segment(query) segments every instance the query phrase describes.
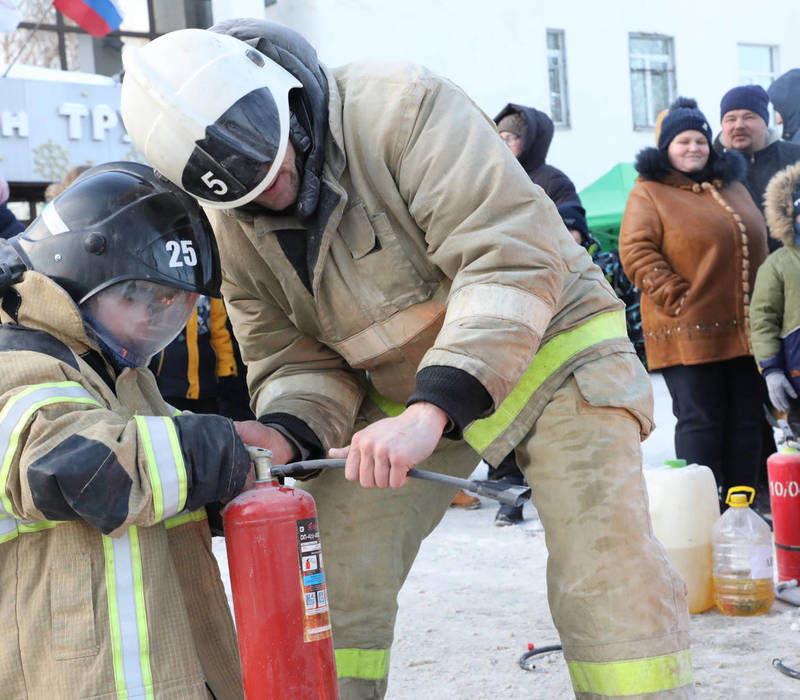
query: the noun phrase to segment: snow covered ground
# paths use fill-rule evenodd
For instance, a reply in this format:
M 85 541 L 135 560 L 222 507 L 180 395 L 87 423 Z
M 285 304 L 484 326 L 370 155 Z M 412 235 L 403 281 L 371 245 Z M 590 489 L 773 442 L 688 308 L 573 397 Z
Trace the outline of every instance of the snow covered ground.
M 424 543 L 401 594 L 387 700 L 528 698 L 558 700 L 573 697 L 564 660 L 559 652 L 538 657 L 534 671 L 523 671 L 516 662 L 532 642 L 536 647 L 559 643 L 547 606 L 545 578 L 546 551 L 542 529 L 531 504 L 525 506 L 526 521 L 519 526 L 499 528 L 494 525 L 495 503 L 485 499 L 481 509 L 470 511 L 450 509 L 438 527 Z M 755 618 L 727 617 L 713 609 L 691 618 L 692 655 L 697 698 L 713 700 L 749 699 L 781 700 L 800 697 L 800 681 L 784 676 L 772 667 L 772 658 L 781 658 L 789 667 L 800 668 L 800 609 L 777 600 L 768 614 Z M 670 398 L 659 373 L 652 376 L 656 399 L 656 430 L 643 445 L 644 464 L 657 465 L 673 455 L 673 421 Z M 227 574 L 223 540 L 215 537 L 214 546 L 225 579 Z M 483 476 L 479 466 L 474 476 Z

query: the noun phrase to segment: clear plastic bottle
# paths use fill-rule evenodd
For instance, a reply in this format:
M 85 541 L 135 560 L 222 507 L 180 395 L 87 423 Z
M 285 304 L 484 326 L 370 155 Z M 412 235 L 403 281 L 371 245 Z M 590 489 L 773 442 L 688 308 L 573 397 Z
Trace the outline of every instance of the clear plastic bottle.
M 730 507 L 719 519 L 712 529 L 713 575 L 716 606 L 726 615 L 749 616 L 763 614 L 769 610 L 774 600 L 773 577 L 773 558 L 772 535 L 768 525 L 748 507 L 752 501 L 755 493 L 753 488 L 741 486 L 729 489 L 726 502 Z

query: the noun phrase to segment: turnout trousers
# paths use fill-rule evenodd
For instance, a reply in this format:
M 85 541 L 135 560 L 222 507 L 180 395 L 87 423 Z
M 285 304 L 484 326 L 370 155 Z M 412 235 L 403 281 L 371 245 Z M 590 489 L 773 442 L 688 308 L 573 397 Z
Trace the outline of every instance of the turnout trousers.
M 640 424 L 626 408 L 591 404 L 577 379 L 579 367 L 554 393 L 534 425 L 515 450 L 518 463 L 533 491 L 533 501 L 543 525 L 548 550 L 547 583 L 549 604 L 577 699 L 640 697 L 653 700 L 694 697 L 689 650 L 686 587 L 652 533 L 641 466 Z M 412 479 L 400 490 L 361 489 L 344 480 L 342 470 L 328 470 L 303 485 L 316 499 L 325 561 L 342 700 L 382 698 L 386 690 L 389 658 L 397 609 L 396 599 L 422 541 L 443 517 L 456 490 Z M 445 440 L 421 467 L 466 478 L 477 466 L 478 456 L 465 442 Z M 385 416 L 374 403 L 365 400 L 356 429 Z

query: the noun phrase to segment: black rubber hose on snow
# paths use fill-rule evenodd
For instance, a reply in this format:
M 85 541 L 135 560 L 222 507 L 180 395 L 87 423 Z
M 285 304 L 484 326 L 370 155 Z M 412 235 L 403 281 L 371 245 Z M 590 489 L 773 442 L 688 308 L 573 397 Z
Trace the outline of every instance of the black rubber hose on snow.
M 530 659 L 538 655 L 550 652 L 562 650 L 562 645 L 551 645 L 532 649 L 523 654 L 518 661 L 519 666 L 524 670 L 529 671 L 533 670 L 534 666 Z
M 781 673 L 792 678 L 800 680 L 800 671 L 791 668 L 784 665 L 781 659 L 775 658 L 772 662 L 773 666 Z

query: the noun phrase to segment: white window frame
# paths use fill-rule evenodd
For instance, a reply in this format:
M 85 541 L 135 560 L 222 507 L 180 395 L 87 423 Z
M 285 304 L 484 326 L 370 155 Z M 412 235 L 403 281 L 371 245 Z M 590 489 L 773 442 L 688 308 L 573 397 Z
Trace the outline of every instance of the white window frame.
M 638 32 L 630 32 L 629 37 L 629 75 L 631 86 L 631 102 L 633 126 L 635 130 L 651 129 L 655 127 L 658 113 L 669 106 L 676 99 L 675 55 L 674 38 L 666 35 Z M 653 105 L 652 74 L 662 70 L 657 71 L 650 66 L 655 62 L 664 63 L 668 66 L 666 70 L 667 74 L 668 97 L 667 104 L 662 105 L 656 110 Z M 648 123 L 636 123 L 636 110 L 634 100 L 634 71 L 643 71 L 645 75 L 645 111 Z M 634 53 L 631 45 L 633 39 L 652 39 L 667 40 L 668 50 L 666 54 Z M 641 58 L 645 64 L 644 68 L 632 68 L 632 58 Z
M 570 117 L 568 91 L 566 49 L 565 31 L 561 29 L 548 29 L 546 31 L 546 50 L 550 107 L 550 115 L 555 127 L 570 128 Z M 555 59 L 558 82 L 557 92 L 553 92 L 550 82 L 550 58 Z M 559 48 L 553 49 L 549 47 L 549 39 L 551 35 L 559 38 Z M 561 119 L 555 119 L 554 100 L 560 101 L 561 109 Z
M 737 60 L 739 59 L 738 50 L 744 47 L 768 49 L 771 66 L 770 73 L 761 73 L 743 70 L 739 63 L 739 84 L 757 84 L 761 85 L 766 89 L 780 74 L 778 66 L 778 46 L 770 44 L 762 44 L 747 42 L 739 42 L 737 45 Z

